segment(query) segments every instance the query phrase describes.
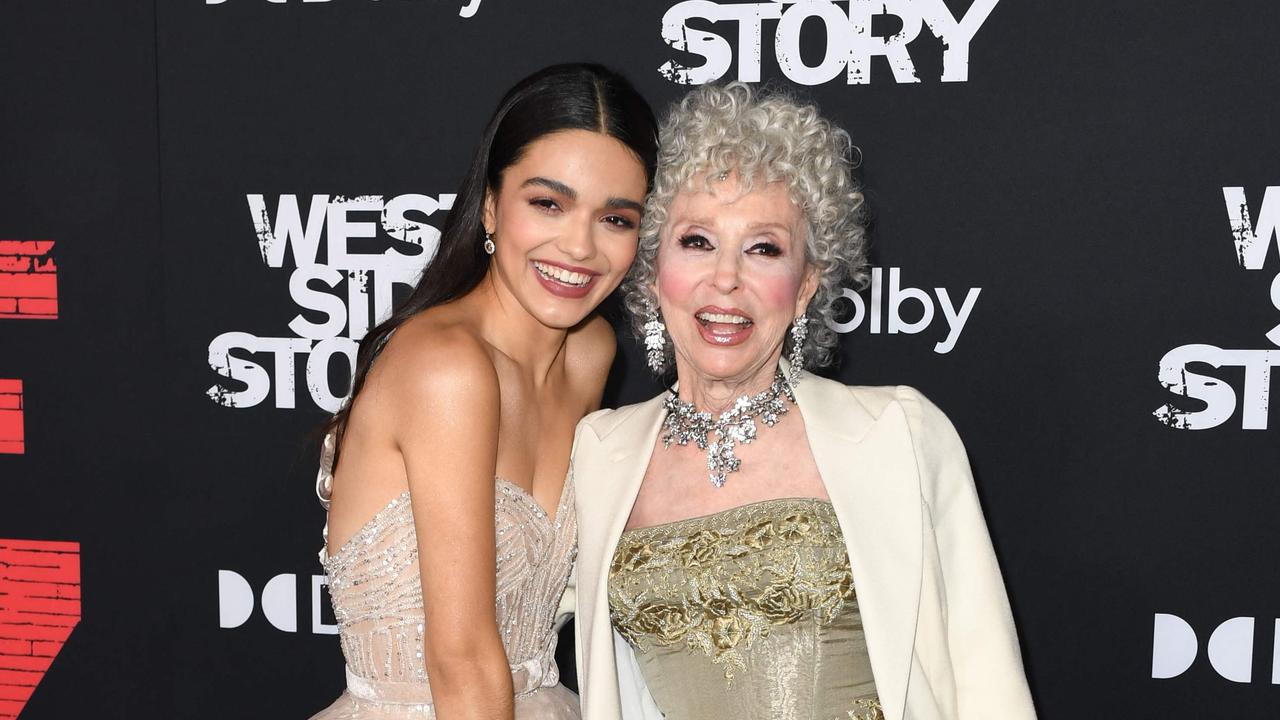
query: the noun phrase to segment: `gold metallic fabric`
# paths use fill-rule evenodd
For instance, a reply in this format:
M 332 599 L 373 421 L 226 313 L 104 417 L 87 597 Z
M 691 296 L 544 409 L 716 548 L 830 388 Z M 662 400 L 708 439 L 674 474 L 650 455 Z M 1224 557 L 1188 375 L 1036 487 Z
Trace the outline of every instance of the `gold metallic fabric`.
M 651 694 L 668 719 L 701 720 L 714 718 L 800 720 L 882 720 L 840 525 L 829 502 L 809 498 L 761 501 L 706 516 L 624 532 L 615 551 L 608 581 L 611 623 L 632 646 Z

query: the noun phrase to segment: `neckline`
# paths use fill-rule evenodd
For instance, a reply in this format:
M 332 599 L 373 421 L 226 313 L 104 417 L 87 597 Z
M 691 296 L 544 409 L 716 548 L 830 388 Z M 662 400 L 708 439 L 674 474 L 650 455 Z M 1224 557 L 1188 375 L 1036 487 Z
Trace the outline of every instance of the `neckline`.
M 326 553 L 329 561 L 333 562 L 370 532 L 379 519 L 398 506 L 403 501 L 408 501 L 411 497 L 410 491 L 406 489 L 391 499 L 362 525 L 356 531 L 343 545 L 333 552 L 328 552 L 326 543 Z M 538 511 L 537 517 L 554 526 L 561 518 L 564 503 L 568 493 L 568 487 L 571 481 L 570 476 L 566 474 L 554 515 L 549 514 L 529 491 L 509 480 L 500 476 L 494 476 L 495 483 L 504 484 L 512 488 Z
M 833 507 L 830 500 L 814 497 L 788 496 L 754 501 L 713 512 L 646 526 L 637 527 L 624 530 L 621 537 L 625 538 L 628 535 L 664 529 L 695 521 L 704 521 L 714 517 L 768 504 L 805 503 L 823 506 Z
M 564 502 L 568 493 L 568 487 L 571 481 L 569 473 L 568 472 L 562 485 L 561 491 L 554 510 L 554 515 L 543 508 L 530 491 L 515 483 L 500 476 L 495 476 L 495 481 L 506 485 L 514 489 L 518 495 L 522 496 L 534 507 L 539 511 L 539 516 L 549 523 L 554 524 L 561 519 Z

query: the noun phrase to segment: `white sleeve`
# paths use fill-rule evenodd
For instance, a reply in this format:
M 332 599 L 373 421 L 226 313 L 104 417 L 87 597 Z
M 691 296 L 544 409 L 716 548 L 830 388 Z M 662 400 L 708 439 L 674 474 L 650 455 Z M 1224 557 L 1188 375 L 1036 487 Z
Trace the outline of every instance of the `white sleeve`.
M 978 498 L 965 448 L 949 419 L 917 390 L 901 387 L 896 394 L 909 419 L 922 480 L 922 490 L 929 505 L 944 588 L 947 641 L 955 679 L 959 720 L 979 720 L 990 716 L 1010 720 L 1035 720 L 1036 716 L 1025 675 L 1019 644 L 1004 584 Z
M 615 664 L 617 669 L 619 694 L 623 720 L 662 720 L 664 716 L 657 706 L 644 682 L 643 677 L 631 647 L 627 641 L 615 630 L 613 634 L 613 643 L 615 651 Z

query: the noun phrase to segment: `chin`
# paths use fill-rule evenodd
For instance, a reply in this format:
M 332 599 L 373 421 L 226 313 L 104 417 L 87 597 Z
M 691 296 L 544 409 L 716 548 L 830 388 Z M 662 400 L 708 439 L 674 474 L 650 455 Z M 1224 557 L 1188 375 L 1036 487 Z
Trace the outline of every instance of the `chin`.
M 738 378 L 748 373 L 755 366 L 758 355 L 740 350 L 713 350 L 701 353 L 691 358 L 690 369 L 696 373 L 715 379 L 725 379 Z
M 540 322 L 546 326 L 558 329 L 567 330 L 576 326 L 589 316 L 599 303 L 587 298 L 571 303 L 560 302 L 544 303 L 539 307 L 532 309 L 531 314 Z

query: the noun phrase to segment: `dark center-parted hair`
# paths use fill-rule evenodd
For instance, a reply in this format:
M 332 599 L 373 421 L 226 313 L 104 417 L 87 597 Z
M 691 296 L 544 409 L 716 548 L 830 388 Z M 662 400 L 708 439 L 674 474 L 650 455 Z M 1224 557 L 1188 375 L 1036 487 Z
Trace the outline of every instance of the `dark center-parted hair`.
M 421 311 L 461 298 L 479 285 L 489 269 L 490 257 L 483 249 L 484 233 L 483 221 L 486 193 L 500 191 L 503 171 L 520 161 L 533 141 L 561 131 L 584 130 L 612 136 L 632 150 L 644 167 L 647 183 L 653 182 L 657 153 L 656 120 L 649 105 L 624 77 L 600 65 L 575 63 L 550 66 L 521 80 L 506 93 L 486 127 L 442 229 L 437 254 L 427 266 L 410 296 L 361 340 L 356 359 L 349 400 L 325 425 L 325 432 L 336 432 L 335 447 L 339 449 L 351 406 L 362 387 L 374 359 L 394 330 Z

